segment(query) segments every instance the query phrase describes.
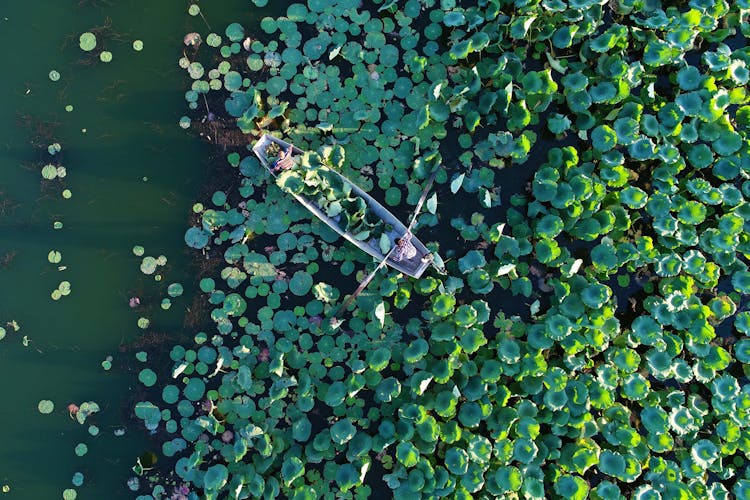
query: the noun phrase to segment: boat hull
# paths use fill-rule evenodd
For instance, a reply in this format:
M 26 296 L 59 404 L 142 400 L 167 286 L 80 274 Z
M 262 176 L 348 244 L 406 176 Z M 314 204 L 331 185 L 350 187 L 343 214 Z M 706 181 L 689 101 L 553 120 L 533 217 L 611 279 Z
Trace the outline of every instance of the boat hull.
M 301 195 L 290 193 L 301 204 L 340 235 L 359 248 L 379 261 L 387 257 L 381 252 L 377 241 L 373 239 L 369 241 L 357 240 L 352 233 L 342 230 L 336 221 L 324 213 L 317 205 L 307 198 Z M 349 179 L 338 172 L 331 170 L 341 177 L 343 181 L 350 185 L 354 193 L 361 197 L 365 201 L 372 213 L 381 218 L 385 223 L 390 225 L 393 229 L 385 233 L 390 240 L 392 249 L 395 245 L 395 240 L 403 236 L 408 228 L 389 211 L 367 193 Z M 411 244 L 416 248 L 416 255 L 409 259 L 396 260 L 389 254 L 386 264 L 411 277 L 419 278 L 432 263 L 432 255 L 425 245 L 415 237 L 411 237 Z M 253 147 L 253 151 L 265 168 L 275 177 L 265 155 L 266 149 L 272 142 L 285 149 L 291 146 L 294 154 L 302 154 L 303 151 L 287 142 L 272 136 L 264 134 Z

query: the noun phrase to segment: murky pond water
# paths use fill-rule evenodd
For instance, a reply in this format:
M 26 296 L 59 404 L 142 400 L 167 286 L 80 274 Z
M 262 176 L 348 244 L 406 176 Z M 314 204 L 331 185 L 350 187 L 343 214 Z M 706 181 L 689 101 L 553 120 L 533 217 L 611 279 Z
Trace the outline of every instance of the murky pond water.
M 188 256 L 183 239 L 188 215 L 205 179 L 209 148 L 185 133 L 176 125 L 184 109 L 184 77 L 177 65 L 184 33 L 204 21 L 188 16 L 184 2 L 119 1 L 115 2 L 38 0 L 30 2 L 11 0 L 0 3 L 0 41 L 5 69 L 0 86 L 0 322 L 8 331 L 0 343 L 0 371 L 4 400 L 0 408 L 0 484 L 11 488 L 2 498 L 59 498 L 77 470 L 85 475 L 85 485 L 79 491 L 79 498 L 127 498 L 125 483 L 136 456 L 150 446 L 141 430 L 126 420 L 136 381 L 124 368 L 134 356 L 120 354 L 119 345 L 135 342 L 141 334 L 135 321 L 151 311 L 130 310 L 127 298 L 155 287 L 138 270 L 139 260 L 130 252 L 134 244 L 144 245 L 147 254 L 169 258 L 160 287 L 179 280 L 186 284 L 186 295 L 173 301 L 172 309 L 154 316 L 158 330 L 178 335 L 191 297 Z M 78 47 L 78 34 L 97 28 L 106 30 L 99 42 L 114 55 L 111 63 L 91 62 Z M 101 429 L 96 438 L 68 416 L 67 404 L 96 401 L 102 411 L 89 419 Z M 248 1 L 226 0 L 205 10 L 207 22 L 226 25 L 238 9 L 248 10 Z M 68 175 L 61 181 L 44 181 L 39 172 L 49 160 L 66 167 Z M 62 280 L 71 282 L 71 294 L 55 301 L 49 296 Z M 45 398 L 55 403 L 53 414 L 41 415 L 36 405 Z M 63 150 L 53 158 L 46 153 L 49 142 L 58 142 Z M 90 452 L 79 458 L 73 451 L 77 443 L 86 443 Z M 62 260 L 54 265 L 47 260 L 49 250 L 61 251 Z M 114 357 L 112 371 L 105 371 L 100 364 L 109 354 Z M 131 46 L 135 39 L 143 40 L 144 49 L 137 53 Z M 116 437 L 112 432 L 125 424 L 126 437 Z M 62 76 L 56 83 L 47 77 L 52 69 Z M 69 189 L 73 197 L 64 200 L 62 190 Z M 63 223 L 63 229 L 53 229 L 55 220 Z M 5 323 L 16 321 L 19 331 Z

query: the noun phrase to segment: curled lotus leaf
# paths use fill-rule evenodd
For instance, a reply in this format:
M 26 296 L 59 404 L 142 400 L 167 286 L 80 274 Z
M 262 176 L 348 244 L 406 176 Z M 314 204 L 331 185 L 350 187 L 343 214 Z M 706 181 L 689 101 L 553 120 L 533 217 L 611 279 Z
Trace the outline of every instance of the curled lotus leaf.
M 149 368 L 144 368 L 146 369 L 141 370 L 138 377 L 140 382 L 144 384 L 146 387 L 150 387 L 154 385 L 157 381 L 157 377 L 154 371 Z
M 337 381 L 330 385 L 324 399 L 325 403 L 329 406 L 334 408 L 342 404 L 346 397 L 347 393 L 346 386 L 341 381 Z
M 288 486 L 298 478 L 303 475 L 305 470 L 304 463 L 298 457 L 292 456 L 288 456 L 284 461 L 281 467 L 281 476 L 284 483 Z
M 226 27 L 225 33 L 229 40 L 233 42 L 237 42 L 242 41 L 245 35 L 245 31 L 242 25 L 238 23 L 232 23 Z

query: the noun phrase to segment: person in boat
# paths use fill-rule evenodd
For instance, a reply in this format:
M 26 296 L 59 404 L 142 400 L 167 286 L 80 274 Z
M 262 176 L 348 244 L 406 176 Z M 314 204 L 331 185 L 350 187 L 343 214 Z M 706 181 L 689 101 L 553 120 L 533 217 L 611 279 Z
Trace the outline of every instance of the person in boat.
M 285 150 L 279 150 L 278 157 L 272 170 L 275 172 L 282 170 L 286 170 L 294 166 L 294 162 L 292 156 L 293 149 L 291 145 Z
M 416 247 L 411 243 L 412 235 L 409 231 L 400 238 L 395 239 L 396 246 L 394 250 L 393 259 L 397 261 L 408 260 L 412 259 L 417 253 Z

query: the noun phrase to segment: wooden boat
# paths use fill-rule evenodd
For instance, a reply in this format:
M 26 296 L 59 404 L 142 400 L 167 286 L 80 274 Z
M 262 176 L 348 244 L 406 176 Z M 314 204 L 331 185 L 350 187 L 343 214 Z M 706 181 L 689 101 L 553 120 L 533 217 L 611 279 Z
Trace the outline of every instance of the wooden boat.
M 391 251 L 387 256 L 381 252 L 378 241 L 373 238 L 366 241 L 357 240 L 352 233 L 342 230 L 334 219 L 326 215 L 319 206 L 304 196 L 290 193 L 304 206 L 327 225 L 350 242 L 379 261 L 386 259 L 386 264 L 403 273 L 418 279 L 432 263 L 433 259 L 431 253 L 422 242 L 412 235 L 410 242 L 416 250 L 416 254 L 411 257 L 400 260 L 395 260 L 395 252 Z M 396 240 L 404 236 L 408 228 L 389 211 L 367 193 L 346 177 L 337 172 L 344 182 L 350 185 L 354 193 L 364 199 L 370 211 L 392 227 L 393 229 L 385 233 L 390 240 L 392 250 L 396 245 Z M 275 179 L 275 175 L 266 155 L 266 151 L 271 144 L 275 144 L 285 151 L 291 146 L 292 156 L 303 154 L 303 151 L 290 143 L 264 133 L 253 147 L 253 151 L 263 165 Z

